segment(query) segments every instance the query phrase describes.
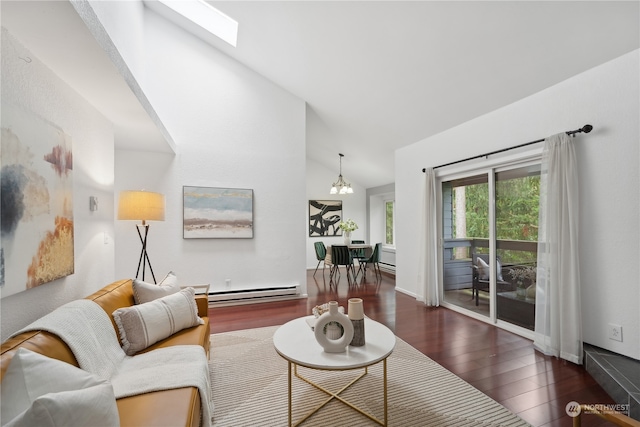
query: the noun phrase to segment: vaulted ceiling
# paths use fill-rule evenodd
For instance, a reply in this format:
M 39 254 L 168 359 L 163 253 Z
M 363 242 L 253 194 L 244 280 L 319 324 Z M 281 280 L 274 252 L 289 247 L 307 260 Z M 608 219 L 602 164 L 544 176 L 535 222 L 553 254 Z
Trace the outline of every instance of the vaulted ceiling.
M 234 48 L 221 41 L 214 46 L 307 102 L 307 156 L 332 169 L 337 169 L 339 153 L 344 153 L 343 170 L 346 179 L 368 188 L 394 182 L 394 151 L 528 96 L 582 72 L 640 47 L 640 1 L 549 1 L 406 1 L 224 1 L 210 3 L 239 22 L 238 45 Z M 2 23 L 45 63 L 116 124 L 118 148 L 167 149 L 161 137 L 128 88 L 67 2 L 2 1 Z

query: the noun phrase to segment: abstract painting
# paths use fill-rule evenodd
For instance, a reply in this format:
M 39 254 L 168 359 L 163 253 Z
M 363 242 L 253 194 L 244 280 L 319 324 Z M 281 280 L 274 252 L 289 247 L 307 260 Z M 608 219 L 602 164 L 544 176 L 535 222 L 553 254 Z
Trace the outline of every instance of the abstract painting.
M 342 200 L 309 200 L 309 237 L 332 236 L 342 235 L 342 231 L 338 226 L 341 220 L 342 214 Z
M 249 189 L 219 188 L 211 187 L 183 186 L 183 203 L 184 207 L 183 220 L 183 238 L 253 238 L 253 190 Z
M 1 160 L 0 179 L 1 191 L 0 280 L 2 298 L 66 276 L 74 273 L 73 167 L 73 160 L 71 138 L 55 125 L 46 121 L 33 113 L 3 102 L 1 117 Z

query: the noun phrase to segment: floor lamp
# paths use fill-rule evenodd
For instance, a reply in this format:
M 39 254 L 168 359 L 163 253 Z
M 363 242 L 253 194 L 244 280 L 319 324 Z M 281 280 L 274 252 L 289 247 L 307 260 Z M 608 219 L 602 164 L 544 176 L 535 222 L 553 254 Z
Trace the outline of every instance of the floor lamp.
M 165 198 L 163 194 L 153 192 L 128 190 L 120 193 L 118 212 L 118 220 L 141 220 L 142 224 L 136 224 L 136 229 L 142 244 L 142 248 L 138 264 L 138 268 L 136 274 L 137 279 L 142 266 L 142 280 L 145 281 L 145 274 L 146 266 L 148 265 L 155 284 L 157 283 L 147 252 L 147 239 L 150 225 L 146 222 L 151 220 L 160 221 L 164 221 L 165 217 Z M 140 231 L 144 228 L 144 234 Z

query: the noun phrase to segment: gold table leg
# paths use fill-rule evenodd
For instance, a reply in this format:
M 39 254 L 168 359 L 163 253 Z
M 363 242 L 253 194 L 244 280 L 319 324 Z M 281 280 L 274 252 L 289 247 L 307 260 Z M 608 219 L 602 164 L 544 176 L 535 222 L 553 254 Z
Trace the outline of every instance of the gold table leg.
M 292 362 L 288 362 L 288 423 L 289 427 L 292 427 L 292 377 L 291 373 L 292 367 Z
M 383 361 L 383 374 L 384 402 L 384 426 L 388 426 L 388 412 L 387 399 L 388 395 L 387 382 L 387 360 L 386 357 Z
M 336 392 L 332 392 L 304 377 L 298 373 L 297 364 L 290 362 L 288 375 L 289 387 L 289 426 L 292 427 L 292 388 L 291 383 L 292 379 L 291 372 L 291 365 L 293 364 L 294 374 L 296 377 L 306 382 L 321 391 L 329 395 L 326 400 L 293 425 L 297 427 L 318 411 L 332 400 L 336 399 L 344 404 L 375 422 L 383 426 L 388 426 L 387 387 L 387 361 L 385 357 L 383 361 L 383 389 L 384 411 L 384 421 L 380 420 L 339 396 L 343 392 L 363 377 L 368 374 L 368 367 L 365 367 L 363 372 L 346 385 Z

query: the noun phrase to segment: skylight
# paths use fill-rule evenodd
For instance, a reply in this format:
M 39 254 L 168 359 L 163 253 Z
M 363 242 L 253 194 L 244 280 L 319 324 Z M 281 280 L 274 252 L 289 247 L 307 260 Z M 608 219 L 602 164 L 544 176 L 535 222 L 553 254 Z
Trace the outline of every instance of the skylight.
M 174 12 L 184 17 L 201 28 L 218 37 L 236 48 L 238 29 L 238 22 L 218 10 L 209 4 L 202 0 L 157 0 L 157 2 L 163 4 Z

